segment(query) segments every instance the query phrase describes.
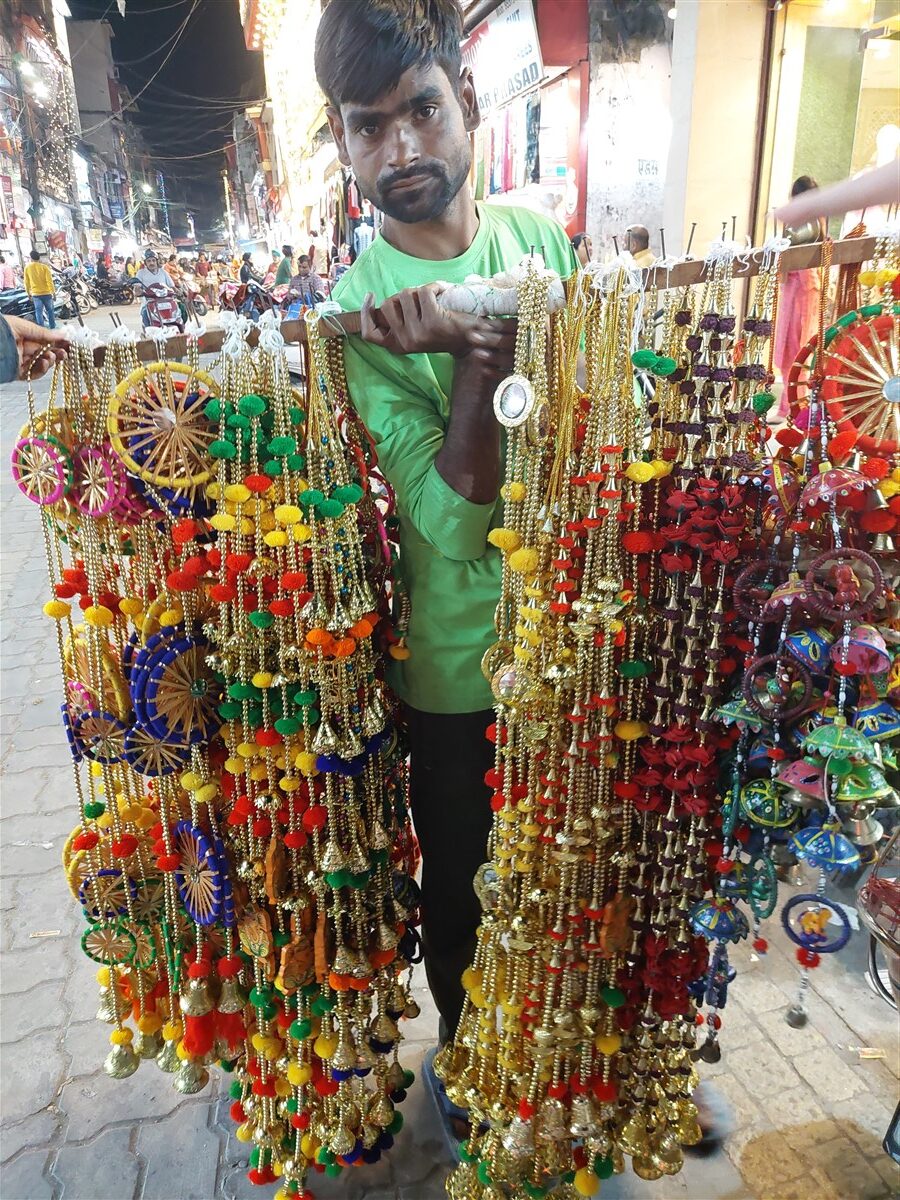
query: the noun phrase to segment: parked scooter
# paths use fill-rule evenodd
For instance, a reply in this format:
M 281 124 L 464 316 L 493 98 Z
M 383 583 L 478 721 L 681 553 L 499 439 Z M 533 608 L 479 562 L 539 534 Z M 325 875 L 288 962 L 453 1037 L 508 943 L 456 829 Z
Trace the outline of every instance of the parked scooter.
M 55 281 L 58 286 L 63 285 L 70 294 L 82 314 L 99 307 L 99 300 L 93 287 L 85 275 L 74 267 L 67 267 L 55 274 Z
M 189 311 L 193 310 L 194 314 L 198 317 L 204 317 L 208 311 L 207 305 L 198 286 L 195 277 L 191 274 L 185 271 L 182 281 L 183 297 Z
M 21 287 L 0 291 L 0 314 L 7 316 L 17 316 L 35 322 L 34 304 L 31 296 Z M 67 320 L 78 316 L 78 310 L 67 287 L 60 283 L 57 287 L 54 297 L 54 310 L 57 318 Z

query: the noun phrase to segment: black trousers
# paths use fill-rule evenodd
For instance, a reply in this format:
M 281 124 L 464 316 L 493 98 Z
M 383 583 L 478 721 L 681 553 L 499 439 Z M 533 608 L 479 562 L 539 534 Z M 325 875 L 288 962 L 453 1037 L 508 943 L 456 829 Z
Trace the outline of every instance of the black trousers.
M 455 1033 L 465 996 L 460 977 L 473 959 L 481 908 L 472 886 L 476 869 L 485 862 L 492 815 L 489 803 L 491 792 L 483 777 L 494 764 L 494 748 L 484 734 L 494 715 L 492 709 L 468 714 L 430 714 L 406 707 L 410 750 L 410 787 L 413 822 L 422 853 L 422 930 L 426 972 L 429 986 L 442 1020 L 442 1039 Z

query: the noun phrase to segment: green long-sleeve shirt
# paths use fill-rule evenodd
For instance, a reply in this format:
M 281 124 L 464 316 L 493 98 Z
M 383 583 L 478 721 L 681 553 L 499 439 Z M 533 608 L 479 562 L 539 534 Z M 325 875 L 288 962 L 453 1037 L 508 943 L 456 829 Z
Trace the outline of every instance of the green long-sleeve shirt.
M 401 570 L 410 595 L 409 658 L 392 663 L 392 683 L 399 696 L 415 708 L 432 713 L 465 713 L 492 707 L 493 697 L 480 669 L 482 655 L 495 639 L 493 619 L 500 592 L 501 554 L 486 542 L 488 531 L 500 522 L 500 501 L 477 505 L 457 494 L 442 478 L 434 464 L 448 427 L 454 360 L 448 353 L 398 356 L 354 336 L 347 339 L 345 361 L 351 398 L 376 445 L 380 467 L 395 491 L 400 526 Z M 486 278 L 516 266 L 532 247 L 542 252 L 548 266 L 568 278 L 576 262 L 564 228 L 528 210 L 479 204 L 479 228 L 469 249 L 455 260 L 421 260 L 400 252 L 379 236 L 337 283 L 332 296 L 345 310 L 359 308 L 367 292 L 373 292 L 376 304 L 403 289 L 440 281 L 459 283 L 472 274 Z

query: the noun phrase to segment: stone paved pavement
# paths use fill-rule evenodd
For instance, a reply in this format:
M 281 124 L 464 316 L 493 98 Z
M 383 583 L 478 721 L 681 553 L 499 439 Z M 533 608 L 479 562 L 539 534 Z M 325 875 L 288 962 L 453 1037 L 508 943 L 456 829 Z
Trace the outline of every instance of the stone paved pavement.
M 261 1193 L 245 1179 L 246 1148 L 233 1138 L 226 1091 L 215 1076 L 205 1093 L 183 1098 L 151 1061 L 127 1082 L 112 1081 L 102 1071 L 107 1029 L 94 1018 L 97 1002 L 93 968 L 76 943 L 82 921 L 59 868 L 60 851 L 73 823 L 70 766 L 58 714 L 58 662 L 41 606 L 46 598 L 43 553 L 35 514 L 16 493 L 5 464 L 25 411 L 24 386 L 4 386 L 0 414 L 3 448 L 0 473 L 0 642 L 2 648 L 0 846 L 0 1083 L 2 1090 L 0 1197 L 4 1200 L 246 1200 Z M 900 1177 L 879 1146 L 897 1099 L 898 1045 L 896 1016 L 868 990 L 862 978 L 863 938 L 857 934 L 845 952 L 813 973 L 809 1025 L 798 1032 L 783 1022 L 797 982 L 792 956 L 775 923 L 769 922 L 770 954 L 762 961 L 742 947 L 735 956 L 741 974 L 724 1013 L 723 1060 L 703 1069 L 732 1110 L 733 1128 L 723 1152 L 705 1160 L 689 1159 L 682 1175 L 650 1184 L 627 1175 L 603 1184 L 603 1200 L 873 1200 L 898 1193 Z M 439 1200 L 449 1164 L 436 1117 L 418 1082 L 404 1107 L 406 1124 L 388 1160 L 335 1180 L 314 1180 L 318 1200 Z M 417 1071 L 437 1021 L 422 979 L 417 992 L 423 1015 L 410 1027 L 404 1062 Z M 885 1061 L 859 1061 L 859 1046 L 881 1047 Z

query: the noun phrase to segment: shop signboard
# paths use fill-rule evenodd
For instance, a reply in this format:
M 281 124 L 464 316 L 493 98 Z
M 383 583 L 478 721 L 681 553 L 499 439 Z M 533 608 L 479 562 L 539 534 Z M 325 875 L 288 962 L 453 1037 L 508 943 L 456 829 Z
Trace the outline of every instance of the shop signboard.
M 463 43 L 462 50 L 463 63 L 472 70 L 480 111 L 484 115 L 514 98 L 539 87 L 543 80 L 544 72 L 532 0 L 505 0 L 486 19 L 477 26 Z
M 3 212 L 7 221 L 11 222 L 15 212 L 15 208 L 13 200 L 13 187 L 11 175 L 0 175 L 0 193 L 2 193 L 2 206 Z
M 109 209 L 110 217 L 114 220 L 123 220 L 125 215 L 123 204 L 119 201 L 109 201 Z
M 104 242 L 103 233 L 101 229 L 89 226 L 86 230 L 86 236 L 88 249 L 92 251 L 102 251 L 104 247 Z

